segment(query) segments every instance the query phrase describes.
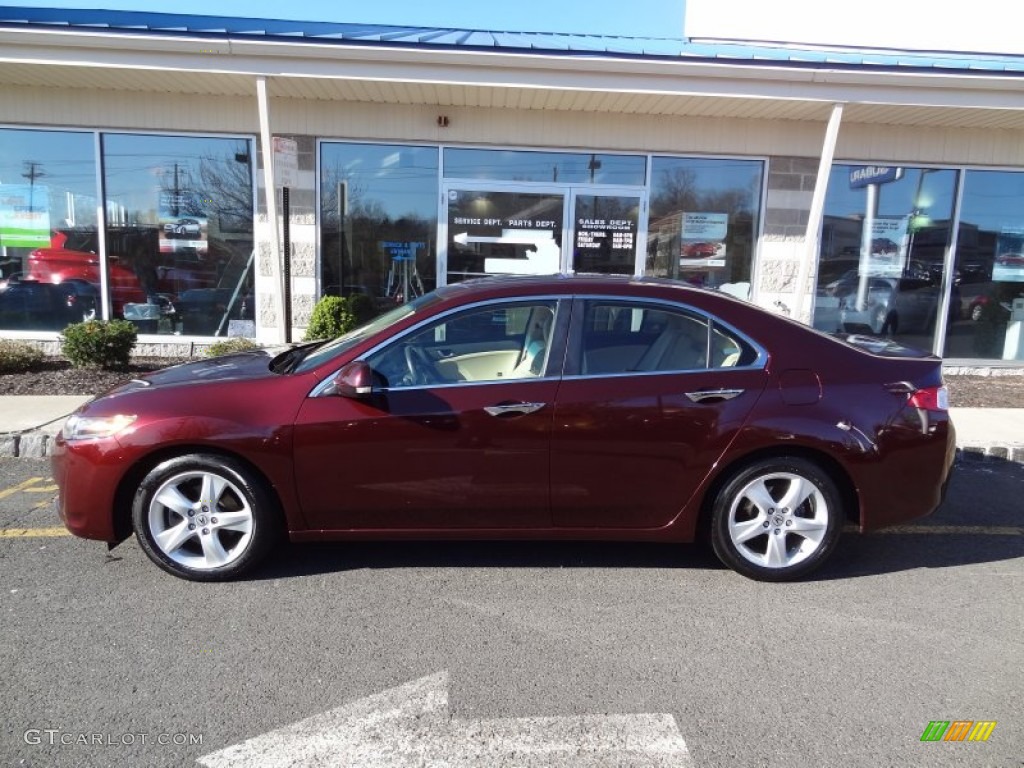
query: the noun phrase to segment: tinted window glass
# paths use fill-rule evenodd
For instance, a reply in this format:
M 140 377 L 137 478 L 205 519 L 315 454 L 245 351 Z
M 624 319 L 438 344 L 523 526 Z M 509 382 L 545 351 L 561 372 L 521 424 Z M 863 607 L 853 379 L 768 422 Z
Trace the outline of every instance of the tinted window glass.
M 94 134 L 55 131 L 0 129 L 0 329 L 43 330 L 57 331 L 95 315 L 99 306 L 100 271 L 97 241 L 97 184 Z M 24 279 L 26 285 L 17 291 L 3 288 Z
M 107 278 L 113 315 L 135 323 L 139 332 L 210 336 L 255 335 L 253 292 L 254 280 L 252 142 L 243 138 L 106 134 L 102 136 L 106 201 Z
M 959 320 L 959 280 L 953 275 L 946 283 L 943 266 L 951 235 L 957 171 L 946 169 L 895 167 L 887 174 L 878 174 L 876 182 L 866 183 L 863 166 L 837 165 L 831 169 L 825 205 L 813 325 L 826 332 L 850 332 L 892 336 L 909 345 L 932 350 L 938 317 L 946 289 L 952 292 L 950 323 Z
M 439 150 L 435 147 L 332 143 L 321 144 L 321 278 L 323 295 L 366 295 L 380 308 L 410 300 L 432 290 L 436 284 L 436 258 Z
M 444 153 L 444 174 L 446 178 L 454 178 L 563 183 L 610 184 L 640 186 L 645 183 L 646 158 L 642 156 L 583 153 L 447 148 Z
M 584 375 L 619 374 L 643 372 L 700 370 L 748 365 L 757 358 L 756 350 L 722 326 L 711 324 L 703 317 L 680 310 L 642 303 L 614 302 L 592 300 L 585 303 L 580 349 L 577 369 Z
M 698 286 L 716 288 L 727 285 L 733 295 L 749 298 L 754 245 L 757 234 L 764 166 L 763 162 L 709 158 L 683 158 L 655 157 L 652 162 L 652 174 L 646 274 L 683 280 Z
M 708 322 L 696 316 L 650 305 L 594 300 L 585 303 L 578 371 L 585 375 L 700 369 L 707 367 Z
M 1011 332 L 1013 302 L 1024 297 L 1024 172 L 970 170 L 966 172 L 957 244 L 954 278 L 960 281 L 954 288 L 952 299 L 959 299 L 959 307 L 952 307 L 943 357 L 1024 360 L 1024 349 L 1018 332 Z

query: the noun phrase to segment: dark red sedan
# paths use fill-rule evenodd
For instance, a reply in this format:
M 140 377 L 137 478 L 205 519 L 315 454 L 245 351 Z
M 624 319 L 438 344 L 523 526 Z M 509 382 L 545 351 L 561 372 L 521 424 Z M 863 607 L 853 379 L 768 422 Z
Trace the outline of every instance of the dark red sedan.
M 444 287 L 331 342 L 218 358 L 172 367 L 120 387 L 86 404 L 70 418 L 58 439 L 53 459 L 63 520 L 74 534 L 115 544 L 134 533 L 145 552 L 158 566 L 180 577 L 201 580 L 233 578 L 258 562 L 284 534 L 294 541 L 401 538 L 600 539 L 690 542 L 706 531 L 720 559 L 753 579 L 786 580 L 805 575 L 829 557 L 847 521 L 869 530 L 927 515 L 939 504 L 954 459 L 954 440 L 938 358 L 881 339 L 830 337 L 736 299 L 668 281 L 603 277 L 485 279 Z

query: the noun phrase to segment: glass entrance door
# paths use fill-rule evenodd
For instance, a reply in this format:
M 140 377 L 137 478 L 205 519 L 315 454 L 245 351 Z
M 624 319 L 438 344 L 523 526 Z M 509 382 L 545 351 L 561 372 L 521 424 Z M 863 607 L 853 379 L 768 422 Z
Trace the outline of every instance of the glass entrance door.
M 644 201 L 642 192 L 616 193 L 577 188 L 572 190 L 573 232 L 571 260 L 568 267 L 575 273 L 640 274 L 642 263 L 638 258 L 638 247 L 642 222 L 640 213 Z
M 642 267 L 640 244 L 644 239 L 642 211 L 646 202 L 644 190 L 598 188 L 585 186 L 521 185 L 482 185 L 450 182 L 443 189 L 440 236 L 439 282 L 451 283 L 475 277 L 504 274 L 508 275 L 551 274 L 562 272 L 637 274 Z
M 563 190 L 531 187 L 472 188 L 452 185 L 445 187 L 443 225 L 440 234 L 446 257 L 440 260 L 439 268 L 445 271 L 449 283 L 482 276 L 501 274 L 553 274 L 562 270 L 565 216 L 565 194 Z

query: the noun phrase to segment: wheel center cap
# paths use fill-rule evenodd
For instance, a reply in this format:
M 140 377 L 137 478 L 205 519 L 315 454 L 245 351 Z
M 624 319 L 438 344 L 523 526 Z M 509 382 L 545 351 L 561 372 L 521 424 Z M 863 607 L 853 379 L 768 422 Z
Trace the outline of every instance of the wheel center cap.
M 784 516 L 780 515 L 776 515 L 773 519 L 774 525 L 779 526 L 783 525 L 785 520 Z
M 201 525 L 207 525 L 208 521 L 208 519 L 205 515 L 201 515 L 197 517 L 197 522 Z

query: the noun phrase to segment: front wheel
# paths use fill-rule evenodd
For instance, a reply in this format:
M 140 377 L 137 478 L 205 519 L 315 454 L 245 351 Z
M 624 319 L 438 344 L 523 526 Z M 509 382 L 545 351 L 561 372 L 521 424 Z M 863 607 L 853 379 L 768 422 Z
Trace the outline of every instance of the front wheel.
M 133 507 L 133 520 L 136 537 L 147 556 L 162 569 L 178 577 L 199 581 L 213 581 L 234 578 L 253 566 L 267 554 L 277 538 L 279 518 L 276 505 L 259 478 L 241 463 L 227 457 L 193 454 L 167 460 L 150 471 L 136 492 Z
M 834 482 L 819 466 L 805 459 L 793 457 L 766 459 L 747 466 L 728 481 L 715 498 L 712 513 L 712 543 L 717 556 L 727 565 L 743 575 L 761 581 L 784 581 L 800 578 L 820 566 L 831 553 L 837 544 L 845 516 L 840 495 Z

